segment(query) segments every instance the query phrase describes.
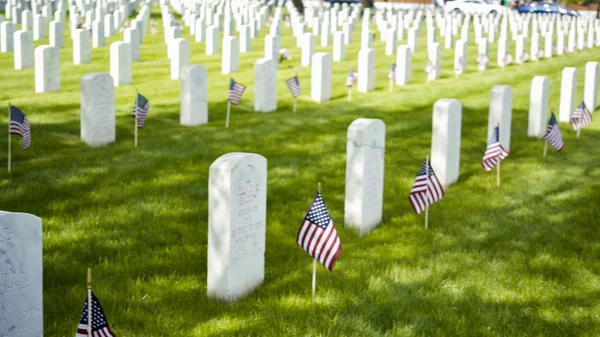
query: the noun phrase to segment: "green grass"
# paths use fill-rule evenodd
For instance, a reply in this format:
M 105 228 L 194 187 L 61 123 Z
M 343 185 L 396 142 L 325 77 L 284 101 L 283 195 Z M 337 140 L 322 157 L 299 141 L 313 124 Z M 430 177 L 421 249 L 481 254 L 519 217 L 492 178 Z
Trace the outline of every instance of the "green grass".
M 94 287 L 114 331 L 120 336 L 583 336 L 600 335 L 600 233 L 597 229 L 600 208 L 599 130 L 597 121 L 583 130 L 579 140 L 567 124 L 561 124 L 566 148 L 542 158 L 543 142 L 526 136 L 530 80 L 537 74 L 551 78 L 550 106 L 557 112 L 562 67 L 570 66 L 579 69 L 578 98 L 582 96 L 585 61 L 598 60 L 599 48 L 500 70 L 492 60 L 492 69 L 481 74 L 475 69 L 476 45 L 469 43 L 469 72 L 455 80 L 451 52 L 443 50 L 443 79 L 427 84 L 423 70 L 427 61 L 424 27 L 413 63 L 413 84 L 388 92 L 387 70 L 395 58 L 385 56 L 384 45 L 376 35 L 377 67 L 377 90 L 366 94 L 354 92 L 352 104 L 347 103 L 344 82 L 349 68 L 356 67 L 360 33 L 357 28 L 345 62 L 333 63 L 333 101 L 318 105 L 310 100 L 310 68 L 300 66 L 300 53 L 288 27 L 283 29 L 283 47 L 293 52 L 293 61 L 281 63 L 278 74 L 278 111 L 266 114 L 253 112 L 253 62 L 263 55 L 264 28 L 252 43 L 253 51 L 240 57 L 240 70 L 233 78 L 249 86 L 241 105 L 233 107 L 230 129 L 224 129 L 228 76 L 220 74 L 220 56 L 204 56 L 204 43 L 191 42 L 191 61 L 209 68 L 209 125 L 190 128 L 179 125 L 179 81 L 170 81 L 161 21 L 157 35 L 147 34 L 141 50 L 141 62 L 133 64 L 133 85 L 116 88 L 117 142 L 103 148 L 89 148 L 80 141 L 79 79 L 88 72 L 109 72 L 109 44 L 121 37 L 108 38 L 106 47 L 92 50 L 92 64 L 74 66 L 70 38 L 61 51 L 61 92 L 49 94 L 34 94 L 34 69 L 14 71 L 12 54 L 0 54 L 0 107 L 10 102 L 25 111 L 32 126 L 32 148 L 23 152 L 13 143 L 13 173 L 0 173 L 0 210 L 32 213 L 43 218 L 44 286 L 44 326 L 45 336 L 71 336 L 75 332 L 85 295 L 86 269 L 94 270 Z M 217 157 L 232 151 L 257 152 L 269 160 L 265 283 L 246 298 L 229 305 L 206 298 L 208 167 Z M 343 226 L 346 130 L 354 118 L 381 118 L 387 125 L 383 221 L 377 230 L 361 238 Z M 406 198 L 430 144 L 432 107 L 439 98 L 457 98 L 463 105 L 460 180 L 446 191 L 445 199 L 431 207 L 429 231 L 423 229 L 424 216 L 415 216 Z M 319 267 L 316 301 L 311 300 L 311 260 L 295 243 L 295 236 L 319 180 L 323 185 L 323 194 L 344 246 L 333 274 Z M 480 165 L 486 145 L 489 90 L 500 83 L 513 86 L 511 155 L 502 165 L 502 188 L 495 187 L 495 174 L 485 174 Z M 145 127 L 140 130 L 140 148 L 133 148 L 133 123 L 130 113 L 136 87 L 153 104 Z M 303 91 L 296 115 L 291 112 L 291 97 L 283 81 L 298 72 Z M 6 133 L 0 133 L 0 148 L 7 149 Z M 0 162 L 6 163 L 6 151 L 0 152 Z M 495 61 L 495 44 L 489 58 Z M 158 19 L 157 4 L 152 15 Z

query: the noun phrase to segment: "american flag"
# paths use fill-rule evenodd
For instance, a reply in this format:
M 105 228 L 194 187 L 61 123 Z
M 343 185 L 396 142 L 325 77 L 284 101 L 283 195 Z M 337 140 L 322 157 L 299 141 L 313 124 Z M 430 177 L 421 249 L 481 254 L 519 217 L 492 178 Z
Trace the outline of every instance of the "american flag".
M 286 83 L 290 91 L 294 98 L 299 96 L 301 94 L 301 90 L 298 77 L 297 75 L 293 77 L 286 81 Z
M 30 128 L 28 120 L 26 116 L 17 108 L 13 106 L 10 106 L 10 134 L 16 135 L 20 135 L 22 138 L 22 149 L 26 150 L 31 146 Z
M 444 195 L 444 191 L 435 174 L 427 158 L 425 159 L 417 175 L 416 180 L 409 194 L 409 200 L 416 214 L 419 214 L 432 204 L 440 200 Z
M 303 248 L 307 253 L 326 267 L 327 269 L 332 270 L 336 261 L 340 255 L 341 249 L 341 242 L 336 230 L 325 205 L 320 192 L 318 192 L 316 197 L 310 207 L 299 230 L 297 238 L 297 244 Z
M 388 78 L 391 80 L 394 80 L 395 79 L 395 75 L 396 65 L 395 63 L 391 65 L 391 68 L 388 74 Z
M 499 126 L 496 126 L 489 140 L 487 148 L 485 152 L 482 165 L 485 171 L 488 172 L 492 170 L 500 161 L 505 159 L 508 156 L 509 152 L 504 149 L 500 143 L 499 138 Z
M 435 64 L 430 60 L 428 60 L 428 62 L 425 68 L 425 72 L 428 74 L 432 72 L 434 70 L 435 66 Z
M 242 96 L 246 88 L 247 87 L 234 81 L 236 80 L 232 79 L 230 81 L 228 96 L 229 103 L 230 102 L 235 105 L 239 104 Z
M 116 336 L 111 330 L 109 326 L 105 315 L 97 297 L 91 292 L 92 300 L 92 324 L 91 328 L 93 337 L 114 337 Z M 88 299 L 86 296 L 86 300 L 84 304 L 82 313 L 78 327 L 75 337 L 88 337 L 88 331 L 87 333 L 88 323 Z
M 576 131 L 591 123 L 592 119 L 591 115 L 584 102 L 581 102 L 574 112 L 572 116 L 571 117 L 571 123 L 573 127 Z
M 521 62 L 525 62 L 529 60 L 530 57 L 528 53 L 526 52 L 524 52 L 521 57 Z
M 551 113 L 551 117 L 548 125 L 546 134 L 544 138 L 553 147 L 558 151 L 561 151 L 564 145 L 561 133 L 554 113 Z
M 349 71 L 349 73 L 346 82 L 346 86 L 348 87 L 352 87 L 354 84 L 355 78 L 353 69 L 351 68 Z
M 292 59 L 291 55 L 287 49 L 280 49 L 280 60 L 286 59 L 284 60 L 290 60 Z
M 489 59 L 487 55 L 483 54 L 479 54 L 479 55 L 477 59 L 477 63 L 480 65 L 484 66 L 488 64 L 489 63 Z
M 132 113 L 132 117 L 137 119 L 138 128 L 144 127 L 144 123 L 150 108 L 150 104 L 148 100 L 141 94 L 137 93 L 136 104 L 135 102 Z
M 513 60 L 513 58 L 511 54 L 510 53 L 506 53 L 504 58 L 503 61 L 503 66 L 508 66 Z

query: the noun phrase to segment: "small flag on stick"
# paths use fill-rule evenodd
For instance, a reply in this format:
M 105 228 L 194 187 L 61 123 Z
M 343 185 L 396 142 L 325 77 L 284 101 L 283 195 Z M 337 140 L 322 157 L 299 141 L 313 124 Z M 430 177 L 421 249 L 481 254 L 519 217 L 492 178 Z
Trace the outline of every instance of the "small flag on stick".
M 319 190 L 317 195 L 311 205 L 304 219 L 297 236 L 297 244 L 304 249 L 307 253 L 324 266 L 331 271 L 333 268 L 341 252 L 341 242 L 321 195 Z
M 548 124 L 546 135 L 544 137 L 547 142 L 554 148 L 558 151 L 562 150 L 564 145 L 561 133 L 554 113 L 552 113 Z
M 393 90 L 394 81 L 396 76 L 396 65 L 395 63 L 391 65 L 391 68 L 388 74 L 389 84 L 389 91 L 392 92 Z
M 416 180 L 409 194 L 409 200 L 416 214 L 419 214 L 428 208 L 432 204 L 443 198 L 444 194 L 443 188 L 436 176 L 434 171 L 430 164 L 430 163 L 427 157 L 423 163 L 417 175 Z
M 97 297 L 90 290 L 91 298 L 91 336 L 96 337 L 114 337 L 116 336 L 111 330 L 109 326 L 103 310 Z M 89 297 L 86 297 L 86 300 L 84 304 L 82 313 L 75 337 L 88 337 L 88 305 Z
M 14 106 L 10 106 L 10 134 L 14 135 L 18 135 L 22 137 L 22 149 L 26 150 L 30 147 L 31 143 L 30 132 L 30 126 L 27 118 L 24 113 Z
M 488 172 L 490 171 L 498 164 L 508 156 L 509 152 L 504 149 L 499 140 L 499 126 L 496 126 L 488 142 L 488 145 L 484 155 L 483 162 L 482 164 L 485 171 Z
M 231 104 L 236 105 L 240 103 L 241 99 L 246 87 L 240 83 L 235 82 L 235 80 L 231 78 L 230 82 L 228 94 L 228 100 L 226 120 L 226 128 L 228 128 L 230 116 Z
M 573 113 L 571 117 L 571 123 L 574 129 L 579 133 L 580 129 L 591 123 L 592 119 L 591 115 L 584 102 L 581 102 Z
M 132 117 L 137 119 L 137 127 L 142 128 L 150 108 L 150 104 L 148 100 L 141 94 L 137 93 L 137 94 L 132 113 Z
M 287 80 L 286 83 L 291 93 L 294 98 L 298 97 L 301 93 L 301 90 L 298 77 L 297 75 Z
M 354 84 L 355 80 L 355 74 L 352 68 L 350 68 L 348 76 L 346 81 L 346 85 L 348 88 L 348 100 L 350 103 L 352 96 L 352 88 Z

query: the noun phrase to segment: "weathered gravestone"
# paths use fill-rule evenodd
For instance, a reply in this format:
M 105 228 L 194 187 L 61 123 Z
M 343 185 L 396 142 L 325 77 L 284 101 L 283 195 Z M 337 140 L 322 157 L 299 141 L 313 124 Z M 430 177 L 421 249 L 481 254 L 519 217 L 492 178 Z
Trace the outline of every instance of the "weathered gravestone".
M 535 76 L 532 80 L 531 84 L 530 95 L 529 117 L 528 128 L 528 136 L 530 137 L 541 138 L 546 132 L 546 119 L 548 115 L 549 93 L 550 80 L 544 76 Z
M 499 137 L 501 144 L 506 151 L 510 152 L 511 120 L 512 122 L 512 88 L 507 85 L 496 85 L 491 90 L 489 106 L 488 127 L 488 134 L 486 139 L 489 139 L 494 131 L 495 127 L 499 125 L 500 133 Z
M 438 179 L 443 186 L 447 187 L 457 182 L 459 177 L 460 155 L 462 115 L 462 105 L 457 99 L 440 99 L 435 104 L 433 109 L 431 159 L 431 165 Z
M 257 154 L 247 153 L 229 153 L 219 157 L 209 168 L 209 186 L 208 255 L 207 290 L 208 296 L 230 302 L 234 301 L 248 294 L 264 281 L 266 222 L 267 159 Z
M 254 68 L 255 72 L 254 84 L 255 86 L 254 111 L 267 112 L 275 111 L 277 108 L 277 72 L 275 67 L 273 64 L 273 60 L 265 58 L 261 58 L 255 62 Z
M 372 230 L 381 222 L 383 205 L 384 169 L 385 143 L 386 127 L 384 122 L 378 119 L 361 118 L 352 122 L 348 128 L 347 135 L 345 206 L 345 224 L 357 230 L 360 236 Z
M 577 77 L 578 75 L 577 68 L 571 67 L 565 67 L 562 72 L 561 90 L 560 94 L 559 115 L 559 122 L 570 122 L 571 116 L 574 110 L 576 102 L 575 102 L 577 91 Z
M 208 123 L 208 91 L 207 72 L 206 68 L 200 65 L 187 65 L 181 68 L 180 75 L 181 82 L 180 93 L 180 124 L 188 126 L 194 126 Z
M 6 337 L 21 336 L 43 336 L 43 281 L 42 242 L 42 219 L 36 216 L 24 213 L 15 213 L 0 211 L 0 336 Z
M 35 93 L 56 92 L 60 90 L 60 58 L 59 49 L 51 46 L 46 45 L 40 46 L 35 49 Z
M 115 87 L 122 85 L 131 84 L 132 80 L 131 56 L 130 45 L 121 41 L 118 41 L 111 44 L 110 49 L 110 73 L 113 79 Z
M 34 67 L 34 48 L 32 33 L 28 31 L 21 30 L 14 33 L 14 66 L 15 70 L 17 70 Z
M 315 101 L 319 103 L 331 100 L 331 58 L 328 53 L 320 52 L 313 54 L 311 74 L 311 98 Z
M 83 142 L 93 147 L 102 146 L 114 142 L 116 138 L 115 127 L 115 99 L 113 79 L 110 75 L 103 73 L 90 73 L 83 76 L 80 83 L 81 99 L 81 138 Z

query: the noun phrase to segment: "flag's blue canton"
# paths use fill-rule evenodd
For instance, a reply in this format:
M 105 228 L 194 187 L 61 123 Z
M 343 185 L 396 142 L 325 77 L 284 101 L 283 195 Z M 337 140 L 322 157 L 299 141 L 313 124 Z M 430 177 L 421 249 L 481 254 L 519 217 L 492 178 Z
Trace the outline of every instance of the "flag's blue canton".
M 331 221 L 331 219 L 320 193 L 319 193 L 311 208 L 306 216 L 306 220 L 319 227 L 324 230 L 326 229 Z

